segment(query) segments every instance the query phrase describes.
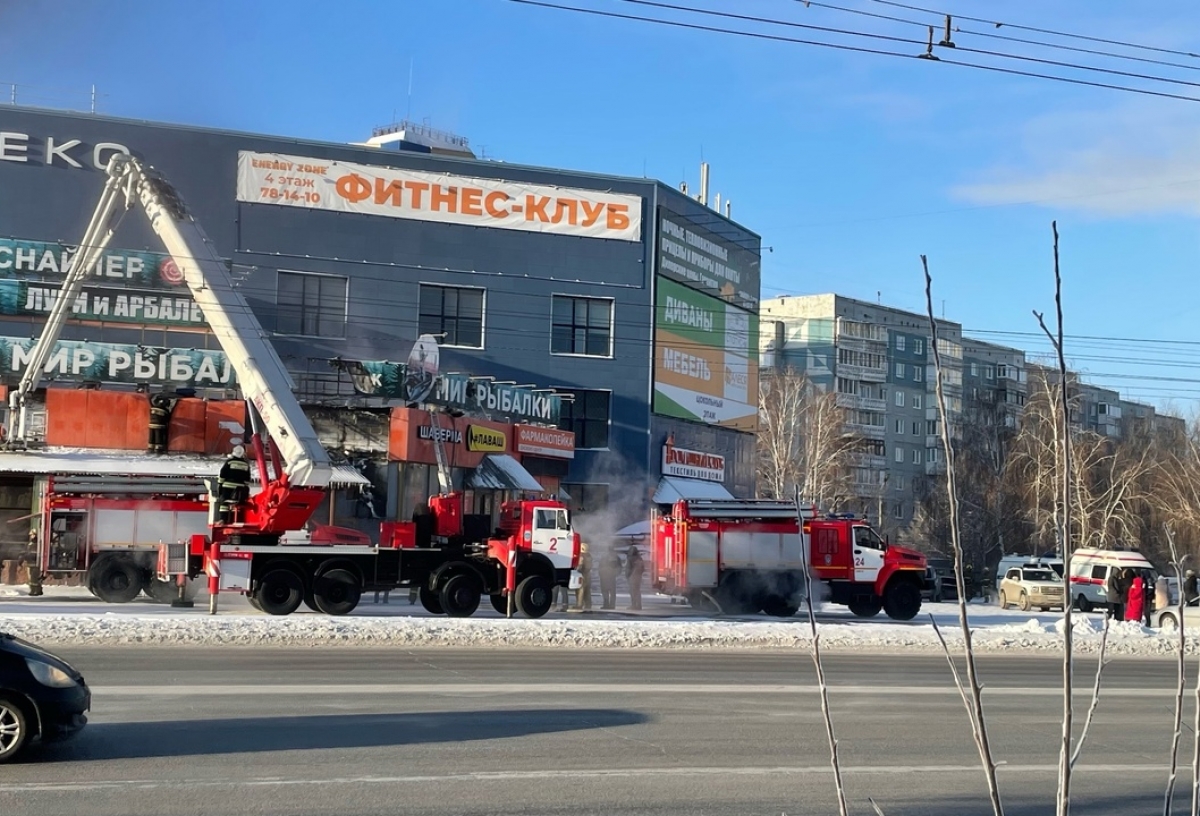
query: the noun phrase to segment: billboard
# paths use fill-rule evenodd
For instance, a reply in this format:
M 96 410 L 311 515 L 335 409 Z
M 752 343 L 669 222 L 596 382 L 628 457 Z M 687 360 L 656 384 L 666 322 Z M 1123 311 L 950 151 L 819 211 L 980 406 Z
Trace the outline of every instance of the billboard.
M 738 233 L 745 238 L 738 243 L 721 236 L 687 218 L 659 208 L 657 268 L 659 274 L 752 311 L 757 311 L 759 304 L 761 263 L 757 237 L 745 232 Z
M 758 384 L 758 316 L 660 276 L 656 281 L 654 390 L 653 411 L 658 414 L 746 431 L 756 431 Z
M 115 250 L 104 255 L 92 270 L 88 282 L 72 304 L 70 318 L 81 321 L 126 323 L 208 331 L 207 322 L 184 283 L 180 270 L 169 256 L 156 253 Z M 0 316 L 46 316 L 52 311 L 76 248 L 65 244 L 0 237 Z
M 455 175 L 278 154 L 239 151 L 237 201 L 246 203 L 269 204 L 435 222 L 637 242 L 641 237 L 642 197 L 634 195 Z
M 150 383 L 164 386 L 202 388 L 232 388 L 236 386 L 236 377 L 226 357 L 221 351 L 143 346 L 139 345 L 67 340 L 59 340 L 44 368 L 44 376 L 50 380 L 92 381 L 125 384 Z M 11 384 L 19 382 L 30 359 L 37 340 L 33 338 L 0 337 L 0 379 Z

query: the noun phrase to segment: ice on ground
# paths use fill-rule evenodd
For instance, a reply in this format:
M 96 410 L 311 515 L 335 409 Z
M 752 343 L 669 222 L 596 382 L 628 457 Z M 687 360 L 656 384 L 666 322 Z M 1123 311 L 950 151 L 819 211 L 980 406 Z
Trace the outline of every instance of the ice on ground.
M 283 618 L 256 613 L 241 597 L 222 595 L 219 615 L 207 615 L 207 599 L 202 593 L 192 610 L 180 610 L 141 599 L 125 605 L 104 605 L 81 588 L 47 588 L 45 597 L 29 598 L 23 588 L 0 587 L 0 630 L 50 645 L 136 644 L 194 646 L 322 646 L 338 644 L 366 647 L 461 647 L 665 649 L 808 649 L 812 634 L 804 616 L 783 620 L 758 616 L 715 618 L 656 596 L 648 597 L 642 612 L 627 611 L 625 598 L 618 612 L 552 613 L 541 619 L 504 619 L 485 604 L 474 617 L 462 619 L 434 616 L 409 603 L 407 592 L 393 592 L 386 602 L 374 603 L 370 592 L 352 615 L 338 618 L 302 611 Z M 926 604 L 919 618 L 903 624 L 883 618 L 860 620 L 841 607 L 823 606 L 818 613 L 818 633 L 822 649 L 845 651 L 941 652 L 933 620 L 952 649 L 961 649 L 962 636 L 956 603 Z M 974 646 L 981 652 L 1055 652 L 1062 647 L 1061 613 L 1029 613 L 970 603 L 968 612 Z M 1136 623 L 1119 622 L 1110 627 L 1107 650 L 1114 655 L 1169 655 L 1176 648 L 1177 633 L 1144 628 Z M 1104 626 L 1102 615 L 1075 613 L 1075 645 L 1077 654 L 1098 653 Z M 1200 652 L 1200 637 L 1188 635 L 1188 652 Z

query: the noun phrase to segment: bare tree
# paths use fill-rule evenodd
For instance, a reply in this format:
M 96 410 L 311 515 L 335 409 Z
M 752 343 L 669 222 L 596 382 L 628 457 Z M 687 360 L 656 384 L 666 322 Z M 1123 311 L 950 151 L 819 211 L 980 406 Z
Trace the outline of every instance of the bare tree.
M 757 444 L 760 491 L 768 498 L 790 498 L 797 490 L 802 498 L 826 508 L 840 507 L 853 494 L 852 457 L 860 442 L 859 436 L 847 432 L 845 411 L 837 403 L 837 395 L 824 391 L 803 373 L 789 367 L 760 376 L 760 405 Z

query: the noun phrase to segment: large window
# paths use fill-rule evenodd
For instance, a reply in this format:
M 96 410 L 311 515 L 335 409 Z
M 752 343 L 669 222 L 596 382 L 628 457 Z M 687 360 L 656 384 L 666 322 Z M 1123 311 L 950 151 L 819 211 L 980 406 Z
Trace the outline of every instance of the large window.
M 339 276 L 279 271 L 277 281 L 277 322 L 276 331 L 281 334 L 339 338 L 345 335 L 348 283 L 347 278 Z
M 607 357 L 611 355 L 613 301 L 608 299 L 587 298 L 553 295 L 552 319 L 551 352 L 555 354 L 570 354 Z
M 420 289 L 419 320 L 419 334 L 444 335 L 439 339 L 440 345 L 474 348 L 483 348 L 483 322 L 485 290 L 477 288 L 456 287 L 421 284 Z
M 607 448 L 609 443 L 609 432 L 611 391 L 555 388 L 558 393 L 572 395 L 574 400 L 563 400 L 561 416 L 559 428 L 574 431 L 576 448 Z
M 608 508 L 609 500 L 609 484 L 563 483 L 562 487 L 567 493 L 569 497 L 567 504 L 572 513 L 588 514 L 605 512 Z

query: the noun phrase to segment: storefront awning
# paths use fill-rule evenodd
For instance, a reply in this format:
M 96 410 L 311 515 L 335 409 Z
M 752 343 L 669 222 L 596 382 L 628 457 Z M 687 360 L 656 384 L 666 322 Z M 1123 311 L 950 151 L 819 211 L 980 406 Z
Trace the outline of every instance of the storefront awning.
M 189 455 L 156 455 L 61 448 L 47 448 L 43 450 L 15 452 L 0 452 L 0 473 L 15 473 L 35 475 L 73 475 L 177 478 L 198 480 L 208 477 L 216 477 L 225 459 L 221 457 L 208 457 Z M 368 486 L 371 482 L 352 467 L 345 465 L 334 465 L 331 487 Z M 253 475 L 257 481 L 257 467 L 252 467 Z
M 489 454 L 467 478 L 465 487 L 472 489 L 483 489 L 528 492 L 545 492 L 543 487 L 515 458 L 507 454 Z
M 678 501 L 694 499 L 699 500 L 733 499 L 733 495 L 729 493 L 721 483 L 709 481 L 672 476 L 663 476 L 660 481 L 651 502 L 658 504 L 672 504 Z

